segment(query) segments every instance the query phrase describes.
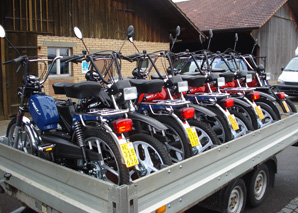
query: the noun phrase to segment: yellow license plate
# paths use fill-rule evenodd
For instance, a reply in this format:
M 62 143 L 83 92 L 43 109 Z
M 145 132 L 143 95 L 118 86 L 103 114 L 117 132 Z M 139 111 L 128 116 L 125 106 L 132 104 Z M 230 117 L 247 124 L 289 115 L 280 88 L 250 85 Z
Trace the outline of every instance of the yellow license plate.
M 284 107 L 287 113 L 291 112 L 290 111 L 288 106 L 286 102 L 287 101 L 282 101 Z
M 258 116 L 261 120 L 265 118 L 264 117 L 262 110 L 260 106 L 256 106 L 255 108 L 258 115 Z
M 132 142 L 127 142 L 129 143 L 120 144 L 121 150 L 122 153 L 125 161 L 126 167 L 128 168 L 138 164 L 138 160 L 133 146 Z
M 186 129 L 187 131 L 188 137 L 189 135 L 190 142 L 192 147 L 197 146 L 200 144 L 199 140 L 195 127 L 191 127 Z
M 238 124 L 235 118 L 234 114 L 230 114 L 228 117 L 233 129 L 234 130 L 238 130 L 239 128 Z

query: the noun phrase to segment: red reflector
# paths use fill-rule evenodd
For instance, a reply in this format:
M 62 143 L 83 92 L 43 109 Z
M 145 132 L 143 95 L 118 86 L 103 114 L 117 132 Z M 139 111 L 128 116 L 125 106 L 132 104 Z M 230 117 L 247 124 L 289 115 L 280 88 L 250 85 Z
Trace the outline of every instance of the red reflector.
M 223 104 L 225 108 L 228 108 L 234 106 L 234 99 L 232 98 L 228 98 L 224 100 L 223 99 Z
M 195 111 L 195 109 L 190 107 L 188 108 L 184 108 L 180 110 L 181 115 L 182 119 L 188 119 L 194 117 Z
M 251 95 L 252 100 L 256 100 L 260 98 L 260 93 L 258 92 L 252 92 Z
M 284 99 L 286 96 L 284 92 L 280 92 L 279 91 L 278 96 L 280 99 Z
M 132 129 L 132 120 L 130 119 L 120 119 L 115 121 L 114 121 L 113 125 L 114 129 L 115 132 L 119 134 L 122 133 L 129 131 Z

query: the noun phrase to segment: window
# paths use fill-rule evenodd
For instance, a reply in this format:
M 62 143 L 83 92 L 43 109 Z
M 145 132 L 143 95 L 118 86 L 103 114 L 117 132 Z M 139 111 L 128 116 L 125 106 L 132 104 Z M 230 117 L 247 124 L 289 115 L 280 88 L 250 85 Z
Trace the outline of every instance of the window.
M 57 60 L 56 63 L 50 73 L 50 75 L 71 75 L 71 63 L 60 62 L 60 60 Z M 56 48 L 48 47 L 48 57 L 49 59 L 53 59 L 57 56 L 70 56 L 71 54 L 71 48 Z M 51 63 L 49 61 L 49 68 Z

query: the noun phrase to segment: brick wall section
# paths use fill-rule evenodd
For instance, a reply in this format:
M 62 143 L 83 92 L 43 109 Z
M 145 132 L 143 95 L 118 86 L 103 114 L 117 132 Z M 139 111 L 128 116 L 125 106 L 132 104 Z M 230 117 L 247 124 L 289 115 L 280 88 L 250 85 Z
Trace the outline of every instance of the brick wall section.
M 67 37 L 45 36 L 39 35 L 37 39 L 37 45 L 41 47 L 38 51 L 38 55 L 43 56 L 47 56 L 47 46 L 45 46 L 45 42 L 62 42 L 65 48 L 68 43 L 76 43 L 72 48 L 72 54 L 80 54 L 84 50 L 84 46 L 80 40 L 74 37 Z M 65 96 L 55 95 L 51 85 L 56 82 L 62 81 L 75 82 L 85 81 L 85 75 L 81 69 L 81 64 L 72 63 L 72 76 L 49 76 L 49 77 L 44 86 L 44 90 L 46 94 L 53 96 L 56 98 L 65 98 Z M 98 51 L 103 50 L 113 50 L 118 51 L 123 44 L 123 40 L 105 39 L 84 38 L 84 41 L 90 52 Z M 149 42 L 135 41 L 135 44 L 141 53 L 145 49 L 148 53 L 160 50 L 165 50 L 169 49 L 169 43 Z M 131 76 L 132 71 L 136 66 L 136 62 L 132 62 L 132 63 L 122 60 L 122 74 L 124 77 Z M 121 51 L 123 55 L 129 55 L 133 54 L 137 52 L 133 45 L 129 42 L 127 40 Z M 164 72 L 164 66 L 160 59 L 157 62 L 157 66 L 160 71 Z M 39 75 L 41 75 L 45 65 L 41 62 L 38 67 L 39 67 Z

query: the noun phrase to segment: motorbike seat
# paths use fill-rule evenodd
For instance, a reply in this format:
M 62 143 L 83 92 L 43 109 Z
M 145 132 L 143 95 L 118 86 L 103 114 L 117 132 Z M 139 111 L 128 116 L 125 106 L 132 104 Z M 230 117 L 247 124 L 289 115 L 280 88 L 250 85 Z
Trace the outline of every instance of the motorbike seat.
M 162 91 L 162 88 L 164 85 L 165 84 L 163 80 L 157 79 L 152 80 L 140 79 L 129 79 L 130 82 L 133 87 L 134 85 L 137 89 L 138 93 L 157 93 Z
M 66 94 L 64 88 L 66 85 L 72 85 L 75 83 L 69 82 L 57 82 L 52 85 L 52 86 L 54 90 L 54 93 L 57 94 Z
M 65 85 L 64 84 L 64 89 L 67 97 L 81 99 L 89 97 L 96 97 L 100 98 L 101 97 L 101 93 L 102 87 L 98 82 L 88 81 L 84 81 L 82 82 L 76 83 Z
M 204 86 L 204 85 L 206 81 L 206 77 L 201 75 L 179 75 L 181 76 L 183 80 L 188 82 L 188 86 L 193 87 L 200 87 Z

